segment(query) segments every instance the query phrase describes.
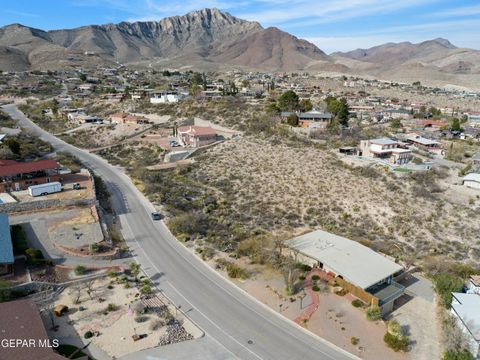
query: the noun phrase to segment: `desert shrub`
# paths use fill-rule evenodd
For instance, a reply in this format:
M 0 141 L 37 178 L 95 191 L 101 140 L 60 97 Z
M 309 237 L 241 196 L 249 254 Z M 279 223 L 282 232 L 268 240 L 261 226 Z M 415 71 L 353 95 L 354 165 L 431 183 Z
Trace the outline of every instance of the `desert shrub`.
M 152 293 L 152 289 L 150 285 L 149 284 L 145 284 L 145 286 L 144 284 L 140 290 L 141 293 L 145 295 L 151 294 Z
M 357 308 L 361 307 L 363 305 L 362 301 L 358 300 L 360 299 L 356 299 L 351 302 L 352 306 L 356 307 Z
M 27 257 L 27 261 L 31 264 L 35 265 L 39 264 L 44 263 L 45 260 L 43 254 L 41 250 L 33 248 L 28 248 L 25 252 L 25 253 Z
M 452 292 L 458 292 L 462 290 L 464 283 L 462 279 L 456 275 L 452 275 L 448 273 L 441 273 L 434 276 L 433 279 L 435 289 L 440 298 L 440 304 L 444 307 L 448 309 L 450 308 L 452 300 Z
M 301 275 L 297 278 L 301 281 L 303 281 L 307 278 L 303 275 Z
M 87 339 L 92 338 L 93 336 L 93 332 L 91 331 L 87 331 L 86 333 L 85 331 L 84 338 Z
M 149 318 L 150 317 L 143 315 L 139 315 L 141 316 L 136 316 L 134 320 L 136 321 L 134 322 L 141 323 L 147 321 Z
M 392 320 L 388 322 L 388 329 L 387 331 L 391 334 L 398 337 L 402 336 L 403 334 L 401 326 L 396 320 Z
M 179 215 L 169 221 L 168 225 L 170 230 L 175 234 L 185 234 L 195 236 L 204 236 L 207 234 L 208 226 L 208 222 L 206 217 L 204 213 L 198 212 L 188 212 Z
M 475 360 L 474 356 L 467 350 L 458 351 L 448 350 L 443 354 L 442 359 L 443 360 Z
M 384 335 L 384 342 L 386 343 L 388 347 L 392 348 L 395 352 L 401 351 L 405 351 L 408 349 L 408 345 L 409 341 L 408 337 L 402 335 L 400 336 L 396 336 L 388 332 Z
M 107 275 L 111 278 L 113 278 L 117 277 L 117 271 L 113 270 L 115 269 L 111 269 L 107 271 Z
M 367 309 L 366 314 L 367 319 L 371 321 L 376 321 L 380 319 L 381 317 L 381 311 L 380 307 L 376 306 L 372 306 Z
M 89 249 L 90 247 L 90 251 L 94 253 L 98 253 L 100 250 L 100 245 L 96 243 L 92 243 L 94 244 L 90 244 Z
M 229 277 L 233 278 L 246 279 L 248 278 L 248 274 L 245 269 L 242 268 L 235 264 L 231 263 L 228 265 L 227 266 L 227 273 Z
M 355 337 L 352 337 L 351 340 L 351 344 L 354 345 L 358 345 L 359 341 L 360 341 L 359 338 Z
M 107 306 L 106 311 L 111 312 L 115 311 L 119 308 L 118 307 L 117 305 L 113 303 L 109 303 Z
M 86 270 L 86 268 L 85 267 L 81 265 L 77 265 L 74 270 L 75 275 L 79 276 L 85 274 Z
M 296 266 L 296 268 L 302 271 L 307 272 L 312 270 L 312 267 L 309 265 L 301 263 L 297 263 Z

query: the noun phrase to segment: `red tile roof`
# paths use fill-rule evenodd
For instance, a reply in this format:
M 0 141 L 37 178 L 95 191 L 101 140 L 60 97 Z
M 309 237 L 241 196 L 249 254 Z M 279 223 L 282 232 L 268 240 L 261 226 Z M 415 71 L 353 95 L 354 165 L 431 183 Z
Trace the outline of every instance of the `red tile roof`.
M 0 165 L 0 176 L 9 176 L 28 173 L 45 170 L 49 170 L 56 169 L 60 167 L 60 165 L 57 161 L 53 160 L 39 160 L 41 161 L 29 162 L 17 162 L 10 164 L 4 165 Z

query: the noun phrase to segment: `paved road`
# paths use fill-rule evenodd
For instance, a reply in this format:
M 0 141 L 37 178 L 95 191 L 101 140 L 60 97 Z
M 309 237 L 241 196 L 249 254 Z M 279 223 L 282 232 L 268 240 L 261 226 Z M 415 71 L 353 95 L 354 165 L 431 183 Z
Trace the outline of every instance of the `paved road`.
M 180 305 L 192 320 L 199 325 L 215 346 L 221 346 L 240 359 L 252 360 L 265 359 L 279 360 L 310 359 L 334 360 L 356 359 L 356 357 L 310 333 L 268 308 L 205 265 L 199 258 L 192 254 L 177 241 L 161 221 L 153 222 L 148 215 L 154 208 L 125 174 L 96 155 L 86 152 L 67 144 L 33 124 L 12 104 L 3 107 L 11 116 L 19 120 L 21 126 L 30 129 L 44 140 L 49 142 L 58 150 L 71 152 L 104 179 L 112 193 L 112 201 L 121 221 L 128 244 L 135 254 L 137 260 L 152 279 L 176 305 Z M 138 359 L 176 359 L 175 355 L 166 354 L 162 357 L 162 351 L 160 347 L 155 357 L 150 354 L 146 357 L 139 355 Z M 211 350 L 204 348 L 205 355 Z M 209 353 L 205 358 L 212 358 Z M 219 349 L 211 349 L 212 353 Z

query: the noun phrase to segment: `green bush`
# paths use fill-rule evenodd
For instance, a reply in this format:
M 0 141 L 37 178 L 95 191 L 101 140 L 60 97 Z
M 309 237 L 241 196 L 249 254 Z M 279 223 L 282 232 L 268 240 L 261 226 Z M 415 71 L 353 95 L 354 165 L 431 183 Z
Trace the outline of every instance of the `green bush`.
M 149 284 L 145 284 L 145 286 L 144 284 L 140 290 L 141 293 L 145 295 L 151 294 L 152 293 L 152 289 L 150 285 Z
M 92 338 L 93 336 L 93 332 L 91 331 L 87 331 L 86 333 L 85 331 L 84 338 L 87 339 Z
M 74 270 L 75 275 L 79 276 L 85 274 L 86 270 L 86 268 L 85 267 L 81 265 L 77 265 Z
M 371 321 L 376 321 L 380 319 L 381 317 L 381 311 L 380 307 L 376 306 L 372 306 L 367 309 L 366 314 L 367 319 Z
M 388 322 L 388 332 L 393 335 L 399 337 L 403 335 L 402 329 L 400 324 L 396 320 L 392 320 Z
M 320 276 L 318 275 L 313 275 L 312 278 L 313 281 L 317 281 L 320 280 Z
M 448 309 L 450 308 L 452 300 L 452 292 L 457 292 L 461 291 L 464 285 L 464 281 L 458 276 L 447 273 L 441 273 L 434 276 L 433 279 L 435 289 L 440 298 L 440 304 L 444 307 Z
M 467 350 L 459 351 L 455 351 L 449 350 L 444 353 L 442 357 L 442 360 L 475 360 L 474 356 L 468 351 Z
M 388 332 L 384 335 L 384 341 L 387 345 L 388 347 L 392 348 L 395 352 L 402 351 L 406 351 L 408 347 L 409 340 L 408 337 L 402 335 L 400 336 L 396 336 Z
M 300 281 L 303 281 L 307 278 L 303 275 L 301 275 L 298 277 Z
M 109 269 L 107 272 L 107 274 L 110 278 L 114 278 L 117 277 L 118 274 L 116 273 L 118 272 L 113 269 Z
M 100 250 L 100 245 L 96 243 L 92 243 L 94 244 L 90 244 L 89 249 L 90 247 L 90 251 L 94 253 L 98 253 Z
M 302 271 L 307 272 L 311 271 L 312 269 L 313 268 L 309 265 L 300 263 L 297 263 L 296 266 L 296 268 Z
M 356 299 L 351 302 L 352 306 L 356 307 L 357 308 L 362 307 L 363 303 L 358 299 Z
M 27 262 L 34 265 L 41 264 L 45 262 L 45 260 L 42 251 L 38 249 L 32 248 L 28 248 L 25 252 L 25 253 L 27 257 Z
M 313 285 L 312 288 L 313 291 L 318 292 L 320 291 L 320 289 L 318 285 Z
M 111 312 L 115 311 L 119 308 L 118 307 L 117 305 L 113 303 L 109 303 L 107 306 L 106 311 Z

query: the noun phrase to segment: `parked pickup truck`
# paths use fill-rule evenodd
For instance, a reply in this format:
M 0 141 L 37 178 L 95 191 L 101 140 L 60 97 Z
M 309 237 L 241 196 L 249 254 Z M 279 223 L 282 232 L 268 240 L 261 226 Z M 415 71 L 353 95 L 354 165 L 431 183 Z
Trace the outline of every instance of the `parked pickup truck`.
M 61 192 L 62 190 L 62 184 L 59 182 L 51 182 L 51 183 L 29 186 L 28 188 L 29 194 L 33 197 L 46 195 L 54 193 Z

